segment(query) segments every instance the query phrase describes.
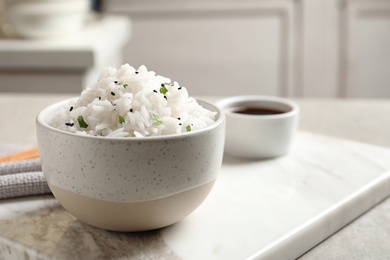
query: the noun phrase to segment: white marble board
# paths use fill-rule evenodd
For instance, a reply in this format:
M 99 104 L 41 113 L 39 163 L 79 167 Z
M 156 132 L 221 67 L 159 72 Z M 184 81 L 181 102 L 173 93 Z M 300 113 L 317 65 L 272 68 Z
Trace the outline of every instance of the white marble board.
M 291 153 L 281 158 L 260 161 L 239 159 L 225 156 L 220 176 L 207 201 L 189 217 L 180 223 L 162 230 L 163 237 L 168 246 L 185 259 L 243 259 L 247 258 L 268 259 L 293 259 L 299 256 L 375 204 L 390 194 L 390 149 L 301 132 L 297 137 Z
M 246 160 L 225 156 L 220 175 L 208 198 L 195 212 L 179 223 L 153 232 L 126 234 L 100 230 L 81 223 L 67 213 L 50 197 L 43 199 L 5 200 L 0 203 L 0 255 L 28 256 L 32 259 L 45 258 L 73 259 L 89 256 L 95 258 L 133 257 L 137 259 L 149 259 L 153 257 L 187 259 L 294 259 L 308 250 L 390 194 L 390 149 L 334 138 L 300 132 L 296 138 L 291 153 L 283 157 L 269 160 Z

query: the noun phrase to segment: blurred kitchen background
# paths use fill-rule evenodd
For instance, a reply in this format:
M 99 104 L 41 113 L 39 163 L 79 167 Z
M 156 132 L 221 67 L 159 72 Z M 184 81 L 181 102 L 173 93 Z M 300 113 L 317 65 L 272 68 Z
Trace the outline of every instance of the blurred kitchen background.
M 291 97 L 390 98 L 390 0 L 164 0 L 0 0 L 0 19 L 2 31 L 0 35 L 0 92 L 24 92 L 77 93 L 95 80 L 100 70 L 107 65 L 117 67 L 125 62 L 136 68 L 144 63 L 149 69 L 178 82 L 196 96 L 215 95 L 259 94 Z

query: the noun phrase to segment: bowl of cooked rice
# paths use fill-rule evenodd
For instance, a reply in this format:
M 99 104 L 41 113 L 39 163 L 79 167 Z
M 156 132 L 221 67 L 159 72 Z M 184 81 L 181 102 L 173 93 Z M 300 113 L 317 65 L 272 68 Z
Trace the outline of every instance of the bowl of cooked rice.
M 207 102 L 195 99 L 189 96 L 187 90 L 176 82 L 171 83 L 170 79 L 158 75 L 142 66 L 136 69 L 125 63 L 119 69 L 107 68 L 102 71 L 97 82 L 85 89 L 80 96 L 51 105 L 40 112 L 37 117 L 37 137 L 43 172 L 51 191 L 63 207 L 80 220 L 93 226 L 109 230 L 122 231 L 140 231 L 161 228 L 177 222 L 189 215 L 204 201 L 215 183 L 222 164 L 225 134 L 225 117 L 219 108 Z

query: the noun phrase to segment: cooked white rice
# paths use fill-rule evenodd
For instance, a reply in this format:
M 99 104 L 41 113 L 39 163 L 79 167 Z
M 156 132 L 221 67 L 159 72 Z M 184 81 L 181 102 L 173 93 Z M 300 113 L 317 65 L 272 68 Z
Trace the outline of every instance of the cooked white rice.
M 49 124 L 56 128 L 73 133 L 86 135 L 116 137 L 143 137 L 175 134 L 202 129 L 214 123 L 216 113 L 208 110 L 199 105 L 195 99 L 189 96 L 185 87 L 180 87 L 177 82 L 171 83 L 170 79 L 157 75 L 152 71 L 148 71 L 145 66 L 141 66 L 136 70 L 128 64 L 124 64 L 118 69 L 108 67 L 101 72 L 98 81 L 83 91 L 78 99 L 71 102 L 63 108 L 50 120 Z

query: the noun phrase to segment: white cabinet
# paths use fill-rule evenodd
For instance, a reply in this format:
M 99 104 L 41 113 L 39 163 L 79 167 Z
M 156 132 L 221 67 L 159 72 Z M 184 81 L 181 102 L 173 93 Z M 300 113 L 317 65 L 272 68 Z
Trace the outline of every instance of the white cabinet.
M 386 0 L 370 0 L 363 1 L 354 0 L 344 1 L 341 21 L 342 29 L 340 39 L 342 56 L 341 63 L 341 68 L 342 74 L 340 87 L 343 95 L 350 97 L 390 97 L 390 1 Z
M 126 47 L 124 60 L 134 66 L 145 64 L 148 68 L 177 81 L 195 95 L 217 95 L 260 94 L 308 97 L 390 97 L 390 0 L 206 0 L 197 1 L 183 0 L 105 0 L 103 8 L 106 12 L 126 14 L 131 17 L 133 24 L 133 38 Z
M 124 45 L 131 38 L 131 24 L 126 17 L 103 16 L 91 19 L 80 32 L 68 36 L 38 39 L 30 39 L 0 38 L 0 92 L 36 92 L 61 93 L 73 93 L 78 94 L 87 86 L 96 81 L 102 68 L 108 65 L 117 66 L 123 63 L 122 56 L 122 50 Z

